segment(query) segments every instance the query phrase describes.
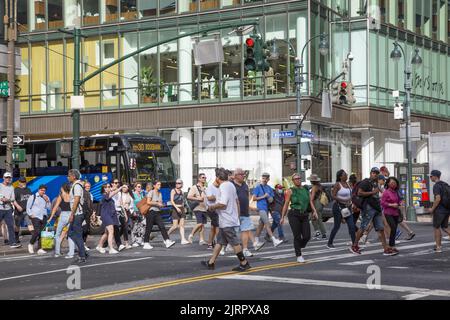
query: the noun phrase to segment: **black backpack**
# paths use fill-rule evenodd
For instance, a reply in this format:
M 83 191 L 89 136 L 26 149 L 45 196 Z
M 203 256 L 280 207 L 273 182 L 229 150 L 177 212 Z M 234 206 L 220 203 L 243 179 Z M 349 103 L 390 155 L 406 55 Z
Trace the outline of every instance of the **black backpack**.
M 93 203 L 90 196 L 90 193 L 84 189 L 84 187 L 79 183 L 75 183 L 81 186 L 83 191 L 83 202 L 80 206 L 80 203 L 79 205 L 84 216 L 84 217 L 88 218 L 92 215 L 93 211 Z M 74 190 L 72 187 L 72 193 L 74 196 Z
M 357 182 L 352 191 L 352 202 L 357 208 L 362 209 L 363 209 L 364 203 L 364 198 L 358 195 L 359 185 L 360 187 L 361 182 L 365 181 L 364 180 Z
M 441 198 L 440 204 L 442 204 L 446 209 L 450 210 L 450 185 L 442 181 L 441 181 L 439 182 L 442 186 L 441 191 L 442 189 L 442 194 L 440 194 Z

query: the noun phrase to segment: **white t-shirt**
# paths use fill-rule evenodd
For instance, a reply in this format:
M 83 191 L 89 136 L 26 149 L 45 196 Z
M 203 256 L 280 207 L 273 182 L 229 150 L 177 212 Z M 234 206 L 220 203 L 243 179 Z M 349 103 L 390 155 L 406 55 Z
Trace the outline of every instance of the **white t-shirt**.
M 231 182 L 227 181 L 220 184 L 220 196 L 217 202 L 221 204 L 226 205 L 226 208 L 222 210 L 218 210 L 219 218 L 219 228 L 236 227 L 240 226 L 239 214 L 238 210 L 237 201 L 237 194 L 235 186 Z
M 219 200 L 220 194 L 220 189 L 213 184 L 210 184 L 205 192 L 207 197 L 215 196 L 216 201 L 212 201 L 206 200 L 207 202 L 207 206 L 211 206 L 217 203 L 218 198 Z
M 83 194 L 83 189 L 81 185 L 81 181 L 76 181 L 72 186 L 70 193 L 70 206 L 72 210 L 74 202 L 74 197 L 77 196 L 81 197 L 80 198 L 80 201 L 75 213 L 75 215 L 78 215 L 83 214 L 81 207 L 84 201 Z

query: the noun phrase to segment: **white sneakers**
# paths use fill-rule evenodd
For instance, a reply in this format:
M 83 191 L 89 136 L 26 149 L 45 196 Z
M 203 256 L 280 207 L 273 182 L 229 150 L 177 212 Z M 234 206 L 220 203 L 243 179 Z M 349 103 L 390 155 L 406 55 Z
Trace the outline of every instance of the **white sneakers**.
M 276 237 L 272 237 L 272 239 L 274 247 L 278 247 L 279 245 L 283 243 L 283 241 L 275 238 Z
M 244 249 L 243 252 L 244 256 L 247 257 L 252 257 L 253 255 L 248 249 Z
M 84 245 L 85 249 L 86 252 L 90 251 L 90 248 L 88 246 Z
M 258 251 L 265 245 L 265 242 L 255 242 L 253 245 L 255 250 Z
M 304 260 L 303 256 L 299 256 L 298 258 L 297 256 L 297 262 L 300 263 L 304 263 L 305 262 L 305 258 Z
M 120 252 L 118 251 L 113 248 L 109 250 L 109 254 L 117 254 Z
M 167 249 L 168 248 L 169 248 L 173 246 L 174 244 L 175 246 L 175 241 L 173 241 L 169 239 L 168 239 L 164 241 L 164 243 Z
M 65 256 L 65 259 L 72 259 L 75 257 L 73 255 L 69 255 L 69 254 Z
M 220 250 L 220 255 L 223 256 L 225 255 L 225 247 L 222 247 L 221 252 Z
M 228 253 L 233 253 L 234 251 L 233 247 L 229 244 L 227 244 L 225 251 Z
M 118 249 L 119 252 L 126 248 L 125 245 L 121 244 Z
M 30 254 L 34 254 L 34 246 L 32 244 L 28 244 L 28 251 Z
M 151 243 L 144 243 L 143 249 L 148 250 L 153 249 L 153 247 L 149 244 Z
M 132 244 L 132 248 L 133 246 L 135 248 L 140 246 L 140 244 L 136 242 Z
M 185 240 L 181 241 L 182 246 L 183 245 L 187 245 L 192 243 L 191 242 Z
M 97 251 L 103 254 L 107 253 L 106 252 L 105 248 L 103 248 L 99 246 L 97 246 L 96 249 Z
M 201 240 L 199 241 L 199 245 L 206 245 L 209 243 L 205 242 L 207 241 Z
M 38 255 L 46 254 L 47 252 L 45 250 L 41 249 L 40 248 L 37 252 Z
M 193 243 L 193 236 L 191 233 L 188 237 L 188 241 L 189 243 Z

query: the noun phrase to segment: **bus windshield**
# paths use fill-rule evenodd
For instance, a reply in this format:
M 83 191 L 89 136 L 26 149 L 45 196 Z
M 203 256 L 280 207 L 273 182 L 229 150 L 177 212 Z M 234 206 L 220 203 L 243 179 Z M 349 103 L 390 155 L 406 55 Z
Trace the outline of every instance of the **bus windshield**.
M 154 180 L 158 179 L 164 182 L 175 181 L 174 169 L 170 158 L 170 154 L 166 153 L 161 154 L 157 154 L 149 152 L 136 153 L 136 172 L 138 180 Z

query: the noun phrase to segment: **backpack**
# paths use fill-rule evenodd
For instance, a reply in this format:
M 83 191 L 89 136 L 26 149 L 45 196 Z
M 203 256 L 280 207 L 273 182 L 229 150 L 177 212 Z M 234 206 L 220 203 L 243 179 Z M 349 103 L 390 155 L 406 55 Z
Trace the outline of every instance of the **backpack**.
M 187 199 L 187 202 L 190 209 L 192 212 L 200 203 L 200 201 L 196 200 L 191 200 Z M 197 184 L 196 187 L 199 192 L 200 195 L 200 197 L 202 192 L 198 186 Z M 188 189 L 188 193 L 189 195 L 190 188 Z
M 450 185 L 446 183 L 441 181 L 437 183 L 441 183 L 442 187 L 441 201 L 440 204 L 442 204 L 446 209 L 450 210 Z
M 357 182 L 356 184 L 352 191 L 352 197 L 351 199 L 354 206 L 360 209 L 363 209 L 364 202 L 364 198 L 359 196 L 358 195 L 358 190 L 360 185 L 364 180 Z
M 83 202 L 81 205 L 79 204 L 80 207 L 82 212 L 85 217 L 90 218 L 93 212 L 93 203 L 90 196 L 90 193 L 84 189 L 84 187 L 79 183 L 75 183 L 74 187 L 77 184 L 81 186 L 83 191 Z M 74 195 L 74 188 L 72 188 L 72 195 Z

